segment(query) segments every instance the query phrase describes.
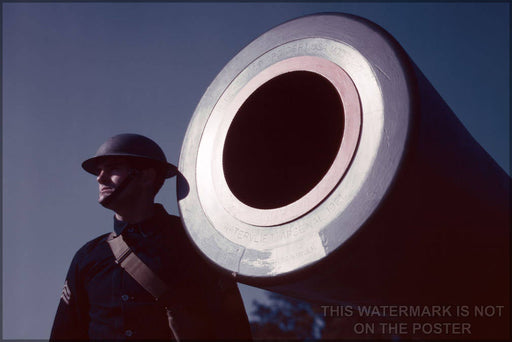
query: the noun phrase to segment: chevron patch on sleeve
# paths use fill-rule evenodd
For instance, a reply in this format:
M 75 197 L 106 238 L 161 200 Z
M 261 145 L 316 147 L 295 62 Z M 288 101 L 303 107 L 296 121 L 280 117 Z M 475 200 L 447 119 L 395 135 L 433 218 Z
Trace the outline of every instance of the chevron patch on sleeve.
M 62 291 L 61 298 L 68 306 L 71 298 L 71 292 L 69 288 L 67 280 L 66 281 Z

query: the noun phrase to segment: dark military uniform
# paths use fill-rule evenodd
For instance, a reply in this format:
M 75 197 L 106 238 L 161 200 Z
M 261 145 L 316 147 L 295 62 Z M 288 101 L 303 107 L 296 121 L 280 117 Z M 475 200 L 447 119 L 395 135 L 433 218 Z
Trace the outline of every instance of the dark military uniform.
M 64 339 L 96 339 L 119 340 L 127 339 L 148 340 L 162 339 L 168 340 L 174 337 L 169 325 L 165 307 L 170 310 L 175 334 L 181 339 L 251 339 L 250 330 L 246 314 L 235 282 L 219 273 L 206 263 L 195 251 L 182 226 L 178 217 L 167 214 L 161 205 L 156 205 L 156 213 L 153 218 L 136 225 L 131 225 L 115 220 L 114 227 L 116 234 L 122 234 L 124 239 L 136 255 L 166 283 L 169 289 L 165 296 L 157 301 L 115 262 L 114 256 L 107 242 L 109 234 L 103 235 L 87 243 L 76 254 L 71 264 L 55 319 L 51 334 L 51 340 Z

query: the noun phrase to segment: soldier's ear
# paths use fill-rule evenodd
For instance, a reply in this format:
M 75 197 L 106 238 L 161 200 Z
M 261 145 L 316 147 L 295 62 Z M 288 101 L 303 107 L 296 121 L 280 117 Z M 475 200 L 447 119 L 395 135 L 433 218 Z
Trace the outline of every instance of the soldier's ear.
M 140 176 L 140 181 L 144 184 L 149 186 L 150 185 L 154 184 L 155 181 L 157 176 L 156 170 L 152 168 L 147 168 L 142 170 L 141 171 L 139 178 Z

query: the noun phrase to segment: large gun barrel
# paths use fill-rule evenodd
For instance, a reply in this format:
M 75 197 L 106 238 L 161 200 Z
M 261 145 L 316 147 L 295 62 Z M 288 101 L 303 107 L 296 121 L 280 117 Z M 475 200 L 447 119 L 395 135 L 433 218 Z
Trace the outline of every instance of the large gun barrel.
M 508 335 L 509 307 L 509 200 L 510 178 L 471 136 L 395 39 L 381 27 L 362 18 L 343 14 L 317 14 L 289 21 L 265 33 L 246 47 L 227 64 L 205 92 L 191 120 L 183 145 L 179 166 L 182 177 L 178 181 L 179 207 L 187 231 L 199 250 L 211 261 L 244 283 L 322 303 L 421 305 L 446 304 L 457 306 L 492 305 L 502 307 L 503 316 L 475 327 L 473 337 L 502 337 Z

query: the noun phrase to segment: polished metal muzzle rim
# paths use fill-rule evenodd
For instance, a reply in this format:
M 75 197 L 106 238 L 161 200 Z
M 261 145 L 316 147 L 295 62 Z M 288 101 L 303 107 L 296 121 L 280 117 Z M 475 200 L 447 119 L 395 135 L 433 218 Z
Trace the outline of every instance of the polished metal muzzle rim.
M 356 17 L 334 14 L 320 14 L 290 21 L 271 30 L 254 41 L 230 61 L 211 84 L 196 109 L 183 144 L 179 168 L 188 183 L 189 193 L 178 202 L 188 234 L 205 256 L 226 270 L 248 277 L 263 277 L 283 275 L 315 263 L 334 251 L 352 236 L 372 214 L 388 190 L 404 153 L 412 105 L 407 73 L 408 63 L 388 34 L 371 23 Z M 285 89 L 287 81 L 303 74 L 307 78 L 318 79 L 334 90 L 341 109 L 333 122 L 343 128 L 332 133 L 332 142 L 324 145 L 333 151 L 329 158 L 319 160 L 325 164 L 323 170 L 310 169 L 318 174 L 309 181 L 308 186 L 298 183 L 299 191 L 287 197 L 286 191 L 271 192 L 269 197 L 262 191 L 257 193 L 259 185 L 245 191 L 243 178 L 236 180 L 238 170 L 257 170 L 249 181 L 266 167 L 272 168 L 274 164 L 253 162 L 250 156 L 230 152 L 240 142 L 247 143 L 258 155 L 258 144 L 266 142 L 262 138 L 253 146 L 244 136 L 248 130 L 237 132 L 237 127 L 249 127 L 253 122 L 246 118 L 246 110 L 258 93 L 270 84 L 283 82 Z M 267 206 L 258 202 L 255 197 L 270 198 L 283 193 L 283 199 Z M 292 176 L 293 167 L 282 172 Z M 314 120 L 316 115 L 307 114 Z

